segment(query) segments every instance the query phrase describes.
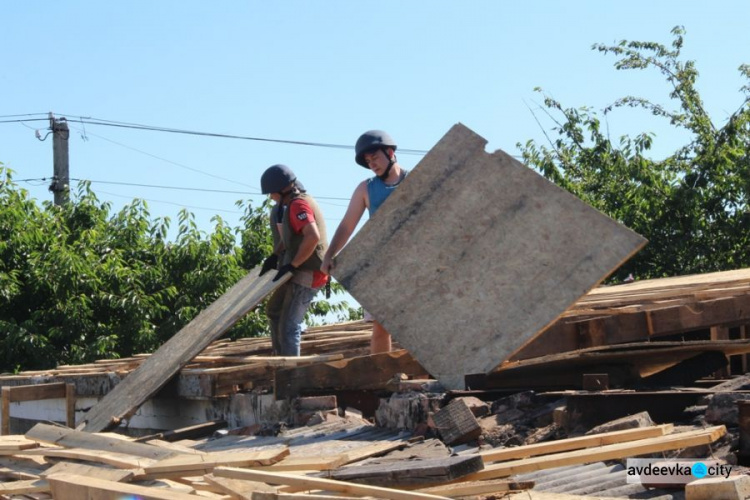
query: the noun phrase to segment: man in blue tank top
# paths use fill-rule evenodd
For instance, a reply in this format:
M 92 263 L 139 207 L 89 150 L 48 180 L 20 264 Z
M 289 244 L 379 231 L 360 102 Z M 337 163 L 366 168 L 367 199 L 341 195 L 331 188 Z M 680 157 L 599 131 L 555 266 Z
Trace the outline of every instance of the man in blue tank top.
M 381 130 L 370 130 L 361 135 L 355 144 L 355 161 L 363 167 L 371 170 L 375 176 L 360 183 L 354 191 L 347 210 L 332 239 L 323 259 L 321 270 L 328 275 L 334 266 L 333 259 L 348 241 L 360 220 L 365 210 L 372 216 L 380 206 L 407 175 L 408 171 L 398 165 L 395 153 L 397 146 L 389 134 Z M 371 341 L 371 354 L 391 351 L 391 336 L 376 319 L 373 323 L 373 333 Z

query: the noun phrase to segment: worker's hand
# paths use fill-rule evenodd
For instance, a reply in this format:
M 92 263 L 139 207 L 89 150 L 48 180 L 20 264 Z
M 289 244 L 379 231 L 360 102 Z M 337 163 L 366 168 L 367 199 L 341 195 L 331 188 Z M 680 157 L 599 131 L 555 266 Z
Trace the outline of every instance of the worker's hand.
M 263 263 L 259 276 L 262 276 L 269 271 L 273 269 L 277 269 L 278 265 L 278 254 L 272 254 L 271 256 L 267 257 Z
M 326 254 L 323 260 L 320 268 L 321 272 L 325 273 L 330 275 L 331 271 L 334 267 L 333 258 Z
M 274 282 L 278 281 L 281 277 L 288 273 L 290 273 L 296 270 L 296 267 L 291 264 L 286 264 L 279 269 L 276 275 L 272 281 Z

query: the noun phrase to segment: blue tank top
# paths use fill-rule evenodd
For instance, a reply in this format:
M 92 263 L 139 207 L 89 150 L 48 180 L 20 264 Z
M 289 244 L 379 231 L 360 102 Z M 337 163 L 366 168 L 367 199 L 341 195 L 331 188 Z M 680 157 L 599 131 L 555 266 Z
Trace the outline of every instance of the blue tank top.
M 403 174 L 400 180 L 395 185 L 388 185 L 377 176 L 372 178 L 368 179 L 367 189 L 369 201 L 369 207 L 368 209 L 370 218 L 374 214 L 383 202 L 388 198 L 395 188 L 399 186 L 409 172 L 403 168 L 402 170 Z

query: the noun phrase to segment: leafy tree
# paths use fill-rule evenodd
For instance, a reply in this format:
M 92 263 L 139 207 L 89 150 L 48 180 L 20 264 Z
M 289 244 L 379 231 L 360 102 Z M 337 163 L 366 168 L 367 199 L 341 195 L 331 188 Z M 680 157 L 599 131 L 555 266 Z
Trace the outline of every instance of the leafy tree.
M 117 357 L 155 350 L 259 263 L 271 247 L 266 203 L 255 208 L 246 202 L 242 228 L 230 228 L 219 216 L 212 219 L 213 229 L 209 235 L 199 230 L 192 214 L 184 210 L 179 213 L 177 236 L 171 241 L 166 238 L 171 222 L 168 218 L 152 220 L 145 202 L 137 199 L 112 216 L 110 203 L 100 202 L 88 184 L 82 182 L 71 202 L 61 207 L 45 202 L 40 206 L 12 182 L 12 172 L 0 165 L 0 370 L 45 369 L 59 364 L 81 363 L 104 357 Z M 269 331 L 265 314 L 262 306 L 249 313 L 227 333 L 231 338 L 264 335 Z M 349 306 L 320 300 L 311 312 L 310 321 L 332 312 L 346 312 Z M 241 238 L 240 246 L 234 241 L 237 234 Z
M 725 270 L 750 266 L 750 218 L 748 214 L 748 197 L 750 190 L 750 85 L 742 86 L 743 102 L 722 126 L 717 126 L 707 113 L 696 86 L 698 72 L 693 61 L 681 61 L 684 27 L 674 27 L 671 48 L 652 42 L 623 41 L 613 46 L 597 44 L 592 49 L 617 56 L 615 68 L 619 70 L 655 70 L 661 73 L 669 87 L 669 98 L 675 107 L 671 108 L 639 97 L 629 96 L 622 98 L 602 111 L 605 116 L 617 108 L 632 107 L 647 111 L 689 134 L 689 142 L 662 160 L 650 159 L 647 154 L 654 141 L 653 134 L 643 133 L 633 137 L 623 136 L 615 144 L 602 128 L 600 115 L 589 108 L 566 108 L 549 96 L 544 97 L 544 110 L 555 124 L 546 146 L 531 141 L 519 146 L 527 164 L 593 206 L 648 238 L 649 244 L 615 273 L 614 279 L 621 280 L 631 273 L 638 278 L 658 277 Z M 739 71 L 750 83 L 750 65 L 741 65 Z

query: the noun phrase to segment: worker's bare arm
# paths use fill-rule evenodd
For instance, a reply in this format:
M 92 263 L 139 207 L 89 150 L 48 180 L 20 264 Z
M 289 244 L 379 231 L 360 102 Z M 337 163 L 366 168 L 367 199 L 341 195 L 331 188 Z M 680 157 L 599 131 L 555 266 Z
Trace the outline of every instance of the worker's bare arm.
M 331 241 L 320 269 L 325 273 L 329 273 L 333 267 L 333 259 L 348 241 L 355 229 L 368 205 L 369 201 L 367 197 L 367 180 L 358 185 L 353 194 L 344 217 L 337 228 Z

